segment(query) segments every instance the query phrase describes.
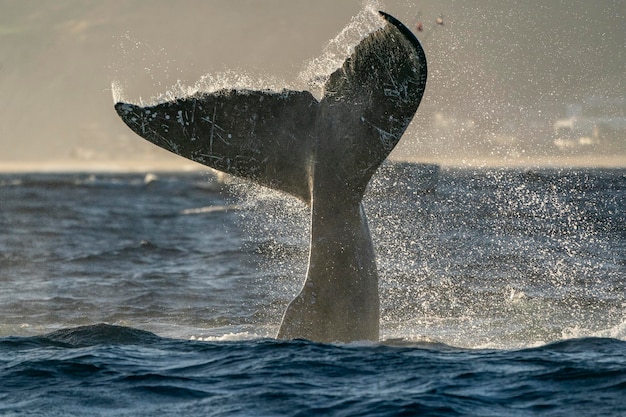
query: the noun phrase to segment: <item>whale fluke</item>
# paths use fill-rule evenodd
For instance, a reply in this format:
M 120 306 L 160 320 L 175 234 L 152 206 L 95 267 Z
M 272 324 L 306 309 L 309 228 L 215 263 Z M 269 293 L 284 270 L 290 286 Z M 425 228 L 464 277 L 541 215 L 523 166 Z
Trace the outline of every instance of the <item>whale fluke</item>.
M 210 93 L 201 93 L 148 107 L 119 102 L 114 107 L 127 125 L 140 136 L 165 149 L 218 170 L 291 194 L 311 207 L 311 244 L 307 276 L 303 289 L 287 308 L 278 335 L 283 339 L 302 338 L 322 342 L 365 340 L 379 340 L 379 311 L 378 278 L 373 247 L 361 201 L 369 180 L 397 143 L 412 119 L 424 93 L 427 71 L 425 54 L 418 40 L 401 22 L 384 12 L 379 12 L 386 24 L 363 39 L 339 69 L 332 73 L 325 85 L 321 102 L 307 91 L 262 91 L 226 89 Z

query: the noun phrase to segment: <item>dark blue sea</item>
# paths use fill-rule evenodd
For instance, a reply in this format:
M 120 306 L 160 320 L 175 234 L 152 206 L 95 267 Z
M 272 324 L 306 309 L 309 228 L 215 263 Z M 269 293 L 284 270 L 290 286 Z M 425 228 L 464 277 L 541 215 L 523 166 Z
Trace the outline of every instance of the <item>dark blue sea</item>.
M 0 416 L 535 416 L 626 416 L 626 169 L 456 169 L 407 164 L 385 166 L 373 181 L 365 199 L 380 272 L 382 340 L 378 343 L 325 344 L 274 340 L 285 307 L 301 286 L 306 269 L 309 225 L 305 206 L 277 193 L 207 173 L 109 174 L 0 174 Z

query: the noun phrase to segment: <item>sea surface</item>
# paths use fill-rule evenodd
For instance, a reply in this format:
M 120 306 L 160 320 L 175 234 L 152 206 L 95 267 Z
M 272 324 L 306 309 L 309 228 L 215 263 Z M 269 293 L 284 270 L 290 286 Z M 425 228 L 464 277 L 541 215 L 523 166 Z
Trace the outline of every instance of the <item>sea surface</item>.
M 208 173 L 110 174 L 0 174 L 0 416 L 145 416 L 164 415 L 211 416 L 626 416 L 626 169 L 441 169 L 431 165 L 397 164 L 383 167 L 364 197 L 380 270 L 382 339 L 379 343 L 319 344 L 306 341 L 274 340 L 285 306 L 299 290 L 306 270 L 309 226 L 307 210 L 299 202 L 271 191 Z

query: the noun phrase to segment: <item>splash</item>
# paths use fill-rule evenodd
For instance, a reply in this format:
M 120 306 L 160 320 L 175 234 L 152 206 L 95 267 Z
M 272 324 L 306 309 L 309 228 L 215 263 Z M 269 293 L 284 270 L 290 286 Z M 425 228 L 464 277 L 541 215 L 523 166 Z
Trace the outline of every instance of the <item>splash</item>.
M 562 339 L 585 337 L 609 337 L 623 340 L 626 333 L 623 291 L 622 211 L 618 210 L 623 188 L 620 175 L 614 176 L 608 171 L 549 170 L 538 172 L 503 170 L 444 170 L 434 194 L 399 196 L 373 199 L 370 226 L 376 243 L 381 274 L 382 327 L 386 338 L 428 338 L 456 346 L 505 349 L 535 346 Z
M 339 68 L 360 41 L 372 32 L 382 27 L 384 23 L 377 12 L 384 8 L 380 0 L 367 0 L 360 11 L 340 33 L 325 46 L 322 55 L 307 62 L 295 80 L 289 81 L 272 75 L 238 69 L 232 69 L 221 72 L 204 74 L 195 84 L 190 85 L 178 79 L 166 89 L 162 89 L 164 78 L 171 78 L 171 73 L 183 73 L 180 69 L 175 67 L 175 62 L 167 57 L 167 53 L 164 49 L 155 48 L 144 42 L 134 40 L 128 33 L 122 37 L 118 48 L 122 58 L 122 64 L 113 67 L 116 79 L 111 86 L 114 102 L 129 101 L 143 106 L 156 104 L 194 95 L 198 93 L 210 93 L 223 89 L 245 89 L 275 91 L 286 89 L 298 90 L 302 87 L 313 90 L 314 95 L 320 95 L 321 89 L 332 72 Z M 137 75 L 129 69 L 139 65 L 143 66 L 144 72 L 161 92 L 145 100 L 141 98 L 132 101 L 124 91 L 124 84 L 118 79 L 133 78 Z M 153 65 L 154 56 L 159 57 Z M 121 73 L 133 74 L 125 77 Z
M 111 84 L 111 90 L 114 104 L 115 103 L 126 101 L 123 87 L 120 81 L 116 80 L 114 80 Z
M 286 82 L 282 79 L 265 74 L 262 75 L 254 74 L 241 70 L 227 70 L 227 71 L 211 74 L 204 74 L 194 85 L 187 85 L 178 79 L 175 85 L 169 88 L 164 92 L 150 99 L 148 105 L 152 105 L 194 95 L 200 93 L 210 93 L 224 89 L 244 89 L 274 91 L 279 91 L 285 88 Z
M 179 79 L 176 83 L 163 91 L 145 100 L 142 98 L 132 100 L 128 98 L 124 91 L 122 83 L 118 80 L 113 81 L 111 87 L 114 102 L 116 103 L 121 101 L 130 102 L 143 106 L 149 106 L 186 97 L 192 96 L 199 93 L 210 93 L 225 89 L 243 89 L 273 91 L 280 91 L 290 87 L 285 80 L 266 74 L 255 74 L 242 70 L 228 70 L 226 71 L 204 75 L 196 82 L 192 85 L 186 84 Z
M 238 212 L 241 219 L 241 224 L 254 241 L 256 251 L 262 254 L 264 258 L 274 263 L 278 264 L 279 272 L 288 275 L 299 276 L 300 270 L 306 262 L 307 251 L 303 248 L 307 248 L 310 231 L 309 216 L 309 208 L 299 200 L 278 191 L 259 186 L 251 182 L 233 177 L 227 179 L 229 195 L 236 201 L 237 206 L 241 208 Z
M 308 207 L 297 199 L 268 188 L 261 187 L 245 180 L 229 176 L 223 179 L 227 189 L 229 198 L 241 209 L 237 211 L 239 227 L 244 231 L 245 238 L 242 249 L 254 254 L 256 272 L 254 286 L 258 292 L 259 302 L 257 306 L 259 317 L 264 317 L 264 323 L 280 323 L 286 306 L 301 289 L 302 279 L 306 272 L 310 231 Z M 267 335 L 274 338 L 276 329 Z
M 371 0 L 365 2 L 363 7 L 359 13 L 351 19 L 351 22 L 334 38 L 328 42 L 323 51 L 322 55 L 309 61 L 304 67 L 298 76 L 298 80 L 316 93 L 320 93 L 319 92 L 328 79 L 331 73 L 341 66 L 347 57 L 351 55 L 355 47 L 361 40 L 374 31 L 382 27 L 384 22 L 380 17 L 378 11 L 383 9 L 382 2 L 375 0 Z
M 117 50 L 119 58 L 115 64 L 108 67 L 112 70 L 114 80 L 111 85 L 112 96 L 115 103 L 122 101 L 129 102 L 143 106 L 155 105 L 164 102 L 190 96 L 199 93 L 209 93 L 224 89 L 246 89 L 278 91 L 289 87 L 285 80 L 266 74 L 253 73 L 239 69 L 232 69 L 221 72 L 205 74 L 197 81 L 190 85 L 183 81 L 184 71 L 179 68 L 174 60 L 169 58 L 166 49 L 153 47 L 149 43 L 137 40 L 127 33 L 121 37 Z M 150 80 L 153 88 L 157 93 L 146 99 L 142 98 L 133 98 L 126 92 L 131 88 L 126 88 L 131 82 L 135 85 L 145 85 L 145 80 Z M 136 68 L 143 68 L 143 71 L 137 71 Z

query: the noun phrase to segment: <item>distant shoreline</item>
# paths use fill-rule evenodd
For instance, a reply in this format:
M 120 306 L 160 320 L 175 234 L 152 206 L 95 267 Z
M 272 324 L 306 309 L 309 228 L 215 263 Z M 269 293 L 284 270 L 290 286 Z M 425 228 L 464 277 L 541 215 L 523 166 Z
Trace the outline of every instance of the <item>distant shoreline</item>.
M 0 173 L 5 174 L 18 173 L 72 173 L 76 172 L 85 173 L 139 173 L 162 172 L 190 172 L 207 171 L 211 169 L 195 162 L 184 160 L 179 161 L 173 160 L 136 161 L 128 160 L 96 161 L 66 161 L 58 160 L 56 161 L 22 161 L 16 162 L 0 161 Z
M 138 173 L 161 172 L 187 172 L 210 171 L 211 169 L 203 165 L 186 160 L 174 160 L 138 160 L 84 161 L 67 160 L 43 161 L 0 161 L 0 174 L 41 173 L 73 173 L 77 172 L 92 173 Z M 626 168 L 626 156 L 622 155 L 614 156 L 591 156 L 543 157 L 506 159 L 498 158 L 461 158 L 441 160 L 431 157 L 417 159 L 413 158 L 405 159 L 391 158 L 396 161 L 407 161 L 417 163 L 430 163 L 452 168 L 525 168 L 529 169 L 538 168 Z

